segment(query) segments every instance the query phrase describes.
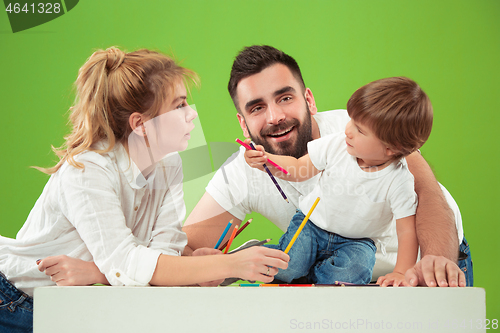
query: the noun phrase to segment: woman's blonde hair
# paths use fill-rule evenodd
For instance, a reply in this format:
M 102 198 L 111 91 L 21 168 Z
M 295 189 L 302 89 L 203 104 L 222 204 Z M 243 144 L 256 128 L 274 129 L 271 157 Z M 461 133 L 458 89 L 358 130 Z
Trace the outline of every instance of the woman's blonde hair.
M 191 70 L 181 67 L 171 58 L 160 53 L 144 49 L 133 52 L 126 53 L 114 47 L 94 52 L 81 68 L 76 83 L 76 104 L 71 108 L 70 121 L 73 127 L 72 132 L 65 137 L 65 142 L 61 148 L 51 147 L 61 160 L 53 168 L 36 168 L 45 173 L 53 175 L 66 161 L 75 168 L 84 169 L 84 164 L 75 161 L 75 156 L 87 150 L 104 153 L 112 149 L 116 141 L 126 144 L 127 139 L 132 130 L 129 124 L 129 118 L 132 113 L 138 112 L 150 119 L 155 117 L 164 103 L 173 98 L 175 87 L 178 82 L 199 84 L 198 76 Z M 91 145 L 105 139 L 110 143 L 105 150 L 94 149 Z

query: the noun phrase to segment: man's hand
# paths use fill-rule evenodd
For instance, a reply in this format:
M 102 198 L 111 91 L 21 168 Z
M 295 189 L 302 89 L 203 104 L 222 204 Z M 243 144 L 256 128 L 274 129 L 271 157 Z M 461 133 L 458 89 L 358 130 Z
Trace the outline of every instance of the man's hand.
M 39 271 L 43 272 L 51 278 L 51 280 L 59 286 L 79 286 L 95 284 L 96 283 L 109 284 L 105 276 L 100 271 L 94 262 L 85 261 L 80 259 L 69 257 L 65 255 L 49 257 L 37 261 Z
M 442 256 L 426 255 L 411 268 L 406 272 L 405 277 L 410 286 L 424 286 L 433 287 L 437 286 L 444 287 L 466 287 L 466 282 L 465 275 L 454 262 Z

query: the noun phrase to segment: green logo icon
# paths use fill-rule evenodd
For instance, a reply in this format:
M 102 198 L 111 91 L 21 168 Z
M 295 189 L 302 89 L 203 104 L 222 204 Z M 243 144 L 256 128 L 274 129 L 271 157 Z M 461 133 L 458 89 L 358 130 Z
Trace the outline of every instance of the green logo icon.
M 49 0 L 45 1 L 17 2 L 8 0 L 4 0 L 5 7 L 13 33 L 25 30 L 45 23 L 65 14 L 75 7 L 78 4 L 79 0 L 63 0 L 59 1 Z

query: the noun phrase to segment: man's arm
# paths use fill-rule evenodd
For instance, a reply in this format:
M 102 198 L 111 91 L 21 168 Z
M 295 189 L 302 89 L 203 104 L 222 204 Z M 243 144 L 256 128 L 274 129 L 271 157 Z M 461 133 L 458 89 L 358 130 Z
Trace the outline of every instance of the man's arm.
M 205 193 L 188 217 L 184 225 L 183 230 L 187 234 L 188 240 L 188 244 L 185 249 L 183 255 L 190 255 L 196 249 L 204 247 L 213 248 L 224 230 L 228 222 L 232 219 L 233 221 L 233 225 L 241 225 L 241 220 L 235 217 L 218 204 L 212 197 L 211 195 L 206 192 Z M 230 233 L 227 233 L 225 240 L 226 240 L 230 237 Z
M 408 166 L 415 179 L 415 190 L 418 196 L 418 205 L 416 215 L 416 229 L 422 257 L 429 255 L 443 256 L 456 263 L 458 258 L 459 246 L 454 214 L 450 208 L 436 179 L 431 169 L 423 157 L 417 151 L 407 157 Z
M 458 236 L 454 216 L 430 168 L 423 158 L 419 153 L 412 153 L 407 159 L 409 168 L 415 179 L 415 190 L 418 196 L 419 202 L 416 215 L 416 230 L 421 252 L 422 259 L 412 268 L 406 272 L 405 277 L 408 283 L 412 286 L 422 285 L 432 287 L 436 286 L 445 287 L 466 286 L 465 275 L 457 266 L 458 252 Z

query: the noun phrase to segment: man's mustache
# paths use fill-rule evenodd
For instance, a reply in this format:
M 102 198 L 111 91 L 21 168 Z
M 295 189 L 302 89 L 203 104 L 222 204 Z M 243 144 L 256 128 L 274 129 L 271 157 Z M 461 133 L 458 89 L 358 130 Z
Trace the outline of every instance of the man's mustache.
M 262 130 L 260 133 L 261 136 L 265 136 L 274 134 L 290 128 L 291 127 L 298 127 L 300 123 L 299 123 L 298 119 L 291 119 L 278 124 L 279 125 L 270 125 Z

